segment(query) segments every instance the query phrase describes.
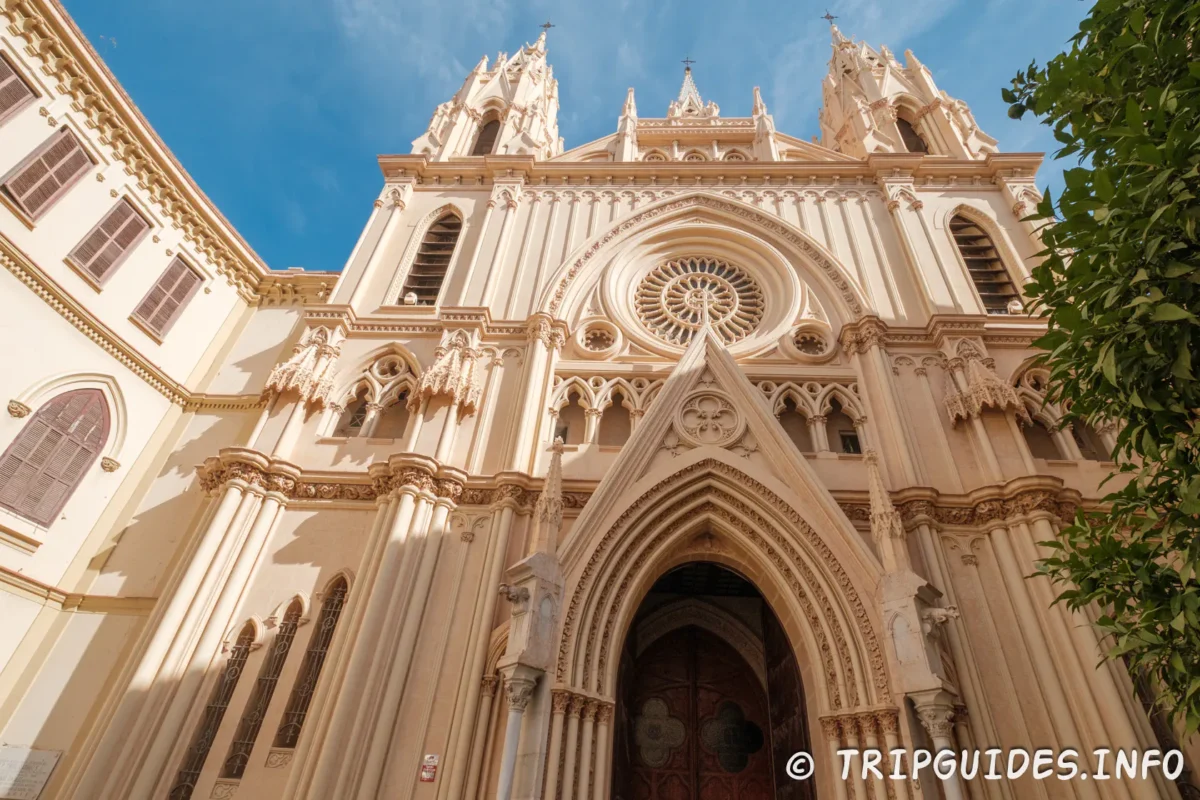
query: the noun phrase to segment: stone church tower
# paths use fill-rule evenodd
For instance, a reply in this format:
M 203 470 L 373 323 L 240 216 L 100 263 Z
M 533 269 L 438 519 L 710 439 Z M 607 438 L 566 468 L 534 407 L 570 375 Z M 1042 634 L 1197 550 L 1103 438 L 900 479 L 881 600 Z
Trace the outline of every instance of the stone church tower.
M 612 135 L 566 150 L 557 130 L 558 95 L 546 37 L 478 64 L 404 155 L 380 156 L 383 184 L 342 273 L 271 272 L 186 176 L 54 0 L 0 0 L 0 258 L 6 321 L 37 348 L 12 347 L 0 381 L 9 409 L 0 426 L 0 753 L 22 768 L 23 797 L 525 800 L 724 797 L 883 800 L 1146 800 L 1181 796 L 1161 775 L 1105 781 L 904 779 L 840 775 L 839 748 L 1149 748 L 1164 742 L 1122 671 L 1097 661 L 1098 640 L 1084 618 L 1050 605 L 1052 587 L 1028 576 L 1040 547 L 1075 509 L 1096 504 L 1114 429 L 1062 428 L 1031 349 L 1044 323 L 1026 314 L 1018 290 L 1040 245 L 1027 222 L 1040 154 L 1004 153 L 919 62 L 834 35 L 818 144 L 779 131 L 756 87 L 750 117 L 724 117 L 689 66 L 678 97 L 657 117 L 628 90 Z M 813 754 L 813 777 L 791 781 L 784 767 L 798 750 Z

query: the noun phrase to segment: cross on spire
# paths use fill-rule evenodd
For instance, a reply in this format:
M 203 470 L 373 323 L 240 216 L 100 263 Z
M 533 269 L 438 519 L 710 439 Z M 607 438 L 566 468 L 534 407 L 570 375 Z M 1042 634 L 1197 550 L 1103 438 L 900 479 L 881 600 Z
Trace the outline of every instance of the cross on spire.
M 550 28 L 557 27 L 548 20 L 540 26 L 546 33 Z
M 832 15 L 827 9 L 825 14 L 821 18 L 829 22 L 830 25 L 833 25 L 834 20 L 838 18 L 836 15 Z
M 687 70 L 690 71 L 690 66 L 696 62 L 688 56 L 683 59 L 681 63 L 684 63 Z

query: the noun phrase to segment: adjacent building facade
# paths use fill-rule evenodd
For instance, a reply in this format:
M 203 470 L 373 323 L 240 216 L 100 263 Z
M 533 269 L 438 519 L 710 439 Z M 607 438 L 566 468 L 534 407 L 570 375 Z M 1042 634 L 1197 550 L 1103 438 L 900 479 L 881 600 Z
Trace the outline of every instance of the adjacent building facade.
M 1075 509 L 1097 502 L 1114 430 L 1061 429 L 1030 346 L 1044 325 L 1026 313 L 1019 292 L 1040 245 L 1029 221 L 1040 154 L 1004 153 L 918 61 L 834 35 L 818 141 L 779 133 L 757 88 L 751 117 L 726 117 L 700 94 L 690 68 L 664 116 L 640 116 L 631 88 L 612 135 L 566 150 L 557 130 L 558 95 L 545 38 L 479 63 L 404 155 L 381 156 L 382 189 L 342 273 L 270 272 L 181 169 L 54 0 L 0 0 L 0 299 L 8 342 L 0 423 L 0 751 L 35 796 L 73 798 L 410 798 L 422 800 L 659 798 L 1146 799 L 1182 796 L 1161 776 L 1093 782 L 840 779 L 839 748 L 1151 748 L 1166 743 L 1121 670 L 1097 662 L 1098 640 L 1084 617 L 1050 606 L 1053 588 L 1030 574 L 1040 546 Z M 801 749 L 815 758 L 810 780 L 790 780 L 784 766 Z

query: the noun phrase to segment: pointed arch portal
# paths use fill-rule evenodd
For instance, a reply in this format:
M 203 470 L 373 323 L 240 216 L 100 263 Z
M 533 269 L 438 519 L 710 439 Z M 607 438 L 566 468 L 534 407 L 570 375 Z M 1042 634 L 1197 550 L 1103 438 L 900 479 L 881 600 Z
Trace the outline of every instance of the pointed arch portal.
M 614 725 L 612 797 L 627 798 L 730 798 L 734 800 L 813 800 L 813 784 L 788 780 L 784 768 L 791 753 L 812 750 L 802 680 L 795 654 L 769 603 L 748 579 L 714 562 L 695 561 L 676 567 L 658 579 L 644 599 L 625 640 L 619 670 Z

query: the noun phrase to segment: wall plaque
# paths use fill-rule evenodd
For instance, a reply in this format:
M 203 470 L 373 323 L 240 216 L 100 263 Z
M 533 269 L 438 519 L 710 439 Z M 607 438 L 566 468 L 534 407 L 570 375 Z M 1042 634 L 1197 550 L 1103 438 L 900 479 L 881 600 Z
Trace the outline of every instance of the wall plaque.
M 0 797 L 4 800 L 38 800 L 56 765 L 63 751 L 43 750 L 5 744 L 0 746 Z

